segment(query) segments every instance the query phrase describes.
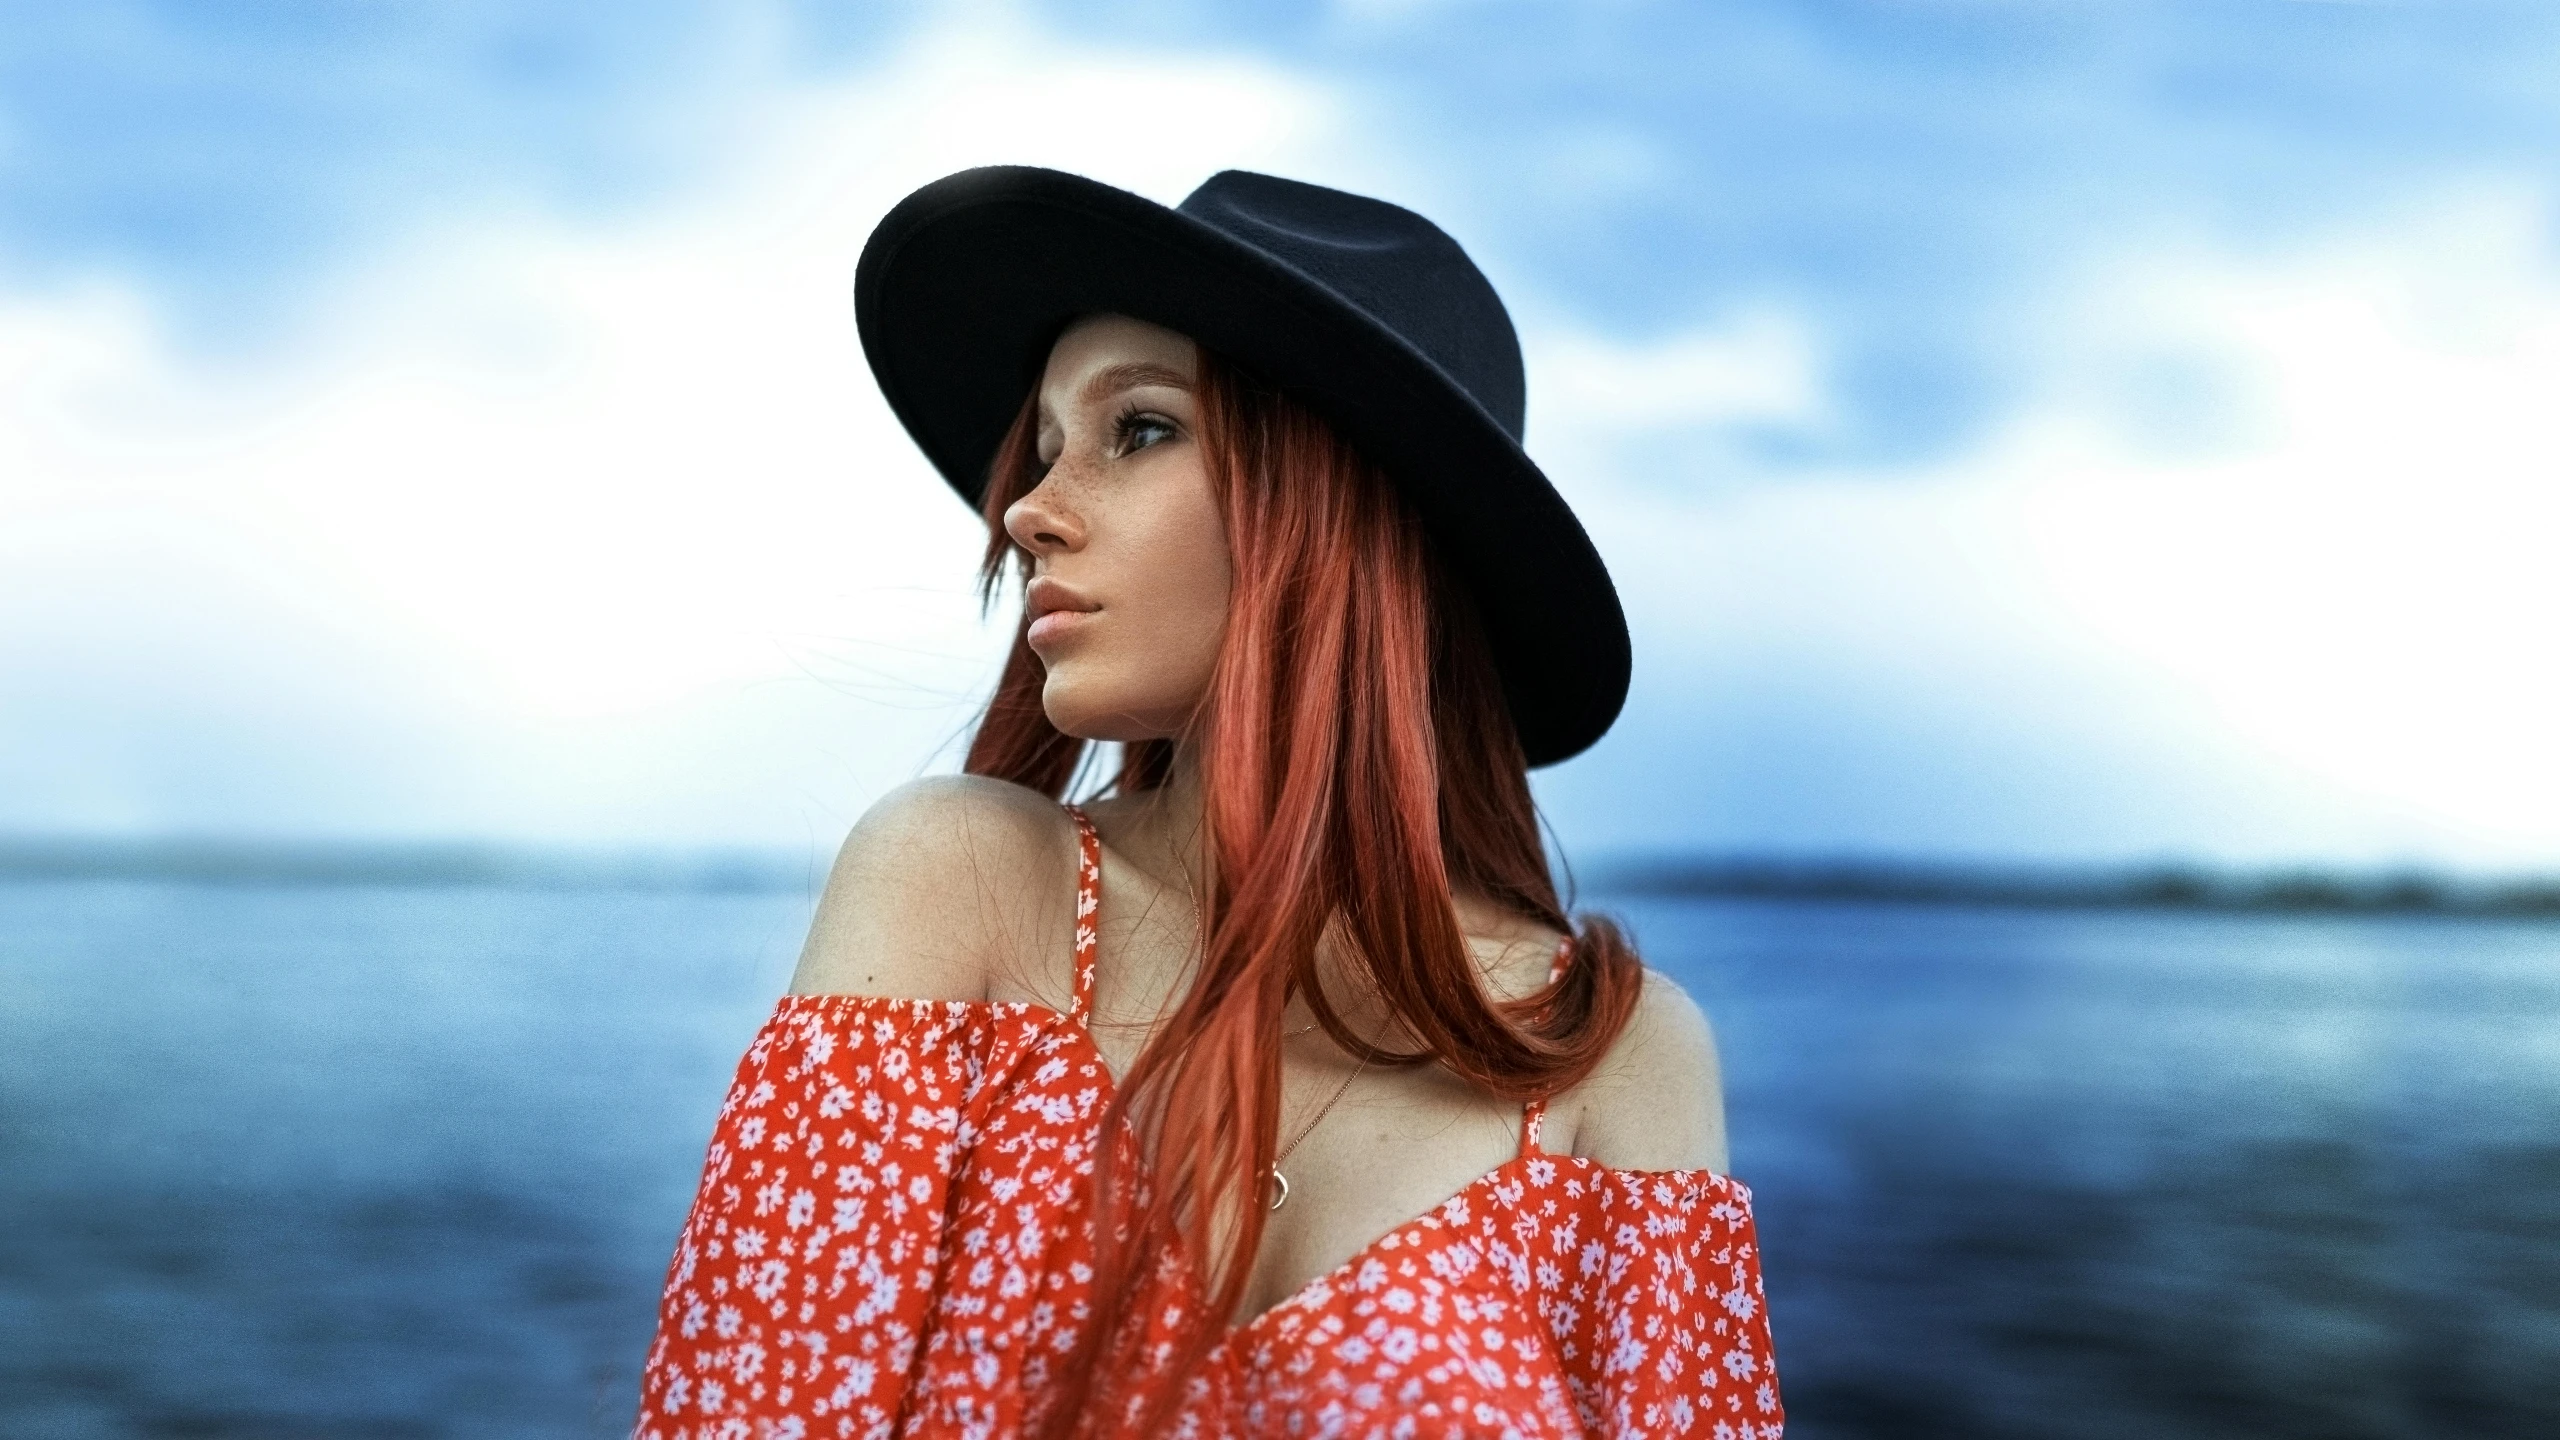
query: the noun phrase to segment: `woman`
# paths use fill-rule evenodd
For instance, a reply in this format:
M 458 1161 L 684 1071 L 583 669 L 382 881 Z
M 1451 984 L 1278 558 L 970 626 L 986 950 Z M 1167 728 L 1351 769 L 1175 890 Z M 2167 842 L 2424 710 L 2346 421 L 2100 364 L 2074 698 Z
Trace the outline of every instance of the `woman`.
M 1524 399 L 1517 343 L 1497 297 L 1453 241 L 1409 211 L 1323 188 L 1229 171 L 1172 210 L 1075 176 L 1009 167 L 950 176 L 903 201 L 865 247 L 856 300 L 866 350 L 893 409 L 991 530 L 985 581 L 1025 578 L 1024 623 L 960 777 L 909 785 L 864 816 L 838 858 L 792 987 L 741 1063 L 675 1257 L 644 1382 L 639 1436 L 1779 1434 L 1748 1191 L 1728 1178 L 1715 1057 L 1705 1020 L 1599 919 L 1574 932 L 1551 885 L 1525 772 L 1588 747 L 1616 716 L 1628 679 L 1625 625 L 1597 553 L 1517 443 Z M 1120 747 L 1107 797 L 1062 808 L 1096 741 Z

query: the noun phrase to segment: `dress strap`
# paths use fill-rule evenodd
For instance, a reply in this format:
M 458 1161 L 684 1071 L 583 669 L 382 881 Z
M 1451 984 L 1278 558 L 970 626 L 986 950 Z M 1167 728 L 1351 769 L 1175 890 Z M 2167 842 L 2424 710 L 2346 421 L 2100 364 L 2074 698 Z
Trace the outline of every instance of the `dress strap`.
M 1547 1101 L 1541 1098 L 1530 1102 L 1524 1108 L 1520 1149 L 1519 1154 L 1524 1157 L 1545 1154 L 1539 1138 Z M 1563 976 L 1572 952 L 1572 938 L 1569 933 L 1560 943 L 1551 961 L 1548 983 L 1551 987 Z
M 1541 1126 L 1546 1106 L 1544 1099 L 1530 1101 L 1525 1107 L 1519 1155 L 1523 1157 L 1535 1156 L 1544 1154 L 1540 1139 Z
M 1066 810 L 1076 825 L 1079 845 L 1077 895 L 1073 949 L 1073 989 L 1070 1016 L 1078 1025 L 1090 1028 L 1098 950 L 1098 910 L 1101 884 L 1100 845 L 1097 831 L 1081 806 L 1067 805 Z

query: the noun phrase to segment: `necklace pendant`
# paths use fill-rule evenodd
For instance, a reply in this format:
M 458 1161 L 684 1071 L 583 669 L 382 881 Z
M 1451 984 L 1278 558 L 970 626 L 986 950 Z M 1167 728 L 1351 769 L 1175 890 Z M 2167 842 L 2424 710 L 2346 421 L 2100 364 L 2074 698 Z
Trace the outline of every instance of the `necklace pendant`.
M 1290 1185 L 1285 1175 L 1275 1166 L 1269 1173 L 1276 1186 L 1267 1208 L 1275 1212 L 1284 1204 L 1290 1193 Z

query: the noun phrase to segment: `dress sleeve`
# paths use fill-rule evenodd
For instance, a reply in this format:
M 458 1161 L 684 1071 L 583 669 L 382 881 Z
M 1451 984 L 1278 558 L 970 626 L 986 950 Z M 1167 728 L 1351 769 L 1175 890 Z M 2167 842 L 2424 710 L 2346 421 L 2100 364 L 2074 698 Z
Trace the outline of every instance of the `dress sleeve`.
M 1559 1256 L 1567 1281 L 1556 1314 L 1569 1390 L 1586 1428 L 1601 1436 L 1701 1435 L 1723 1440 L 1777 1440 L 1783 1423 L 1749 1189 L 1728 1177 L 1707 1172 L 1611 1172 L 1596 1178 L 1570 1256 Z
M 675 1249 L 645 1370 L 636 1440 L 799 1432 L 778 1423 L 796 1418 L 811 1434 L 888 1435 L 910 1400 L 946 1246 L 953 1179 L 971 1142 L 971 1104 L 1002 1041 L 982 1007 L 789 995 L 750 1044 L 720 1112 L 694 1201 Z

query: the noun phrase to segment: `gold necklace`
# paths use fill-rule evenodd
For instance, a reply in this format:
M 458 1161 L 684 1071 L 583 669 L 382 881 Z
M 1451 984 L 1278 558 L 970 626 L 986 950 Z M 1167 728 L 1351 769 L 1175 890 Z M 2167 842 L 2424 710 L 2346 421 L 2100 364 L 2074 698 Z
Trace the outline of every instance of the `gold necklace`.
M 1365 1052 L 1360 1061 L 1309 1121 L 1275 1157 L 1269 1173 L 1276 1188 L 1268 1208 L 1275 1211 L 1284 1204 L 1290 1193 L 1290 1183 L 1278 1166 L 1313 1130 L 1365 1069 L 1369 1057 Z M 1375 1036 L 1364 1049 L 1374 1048 Z

